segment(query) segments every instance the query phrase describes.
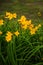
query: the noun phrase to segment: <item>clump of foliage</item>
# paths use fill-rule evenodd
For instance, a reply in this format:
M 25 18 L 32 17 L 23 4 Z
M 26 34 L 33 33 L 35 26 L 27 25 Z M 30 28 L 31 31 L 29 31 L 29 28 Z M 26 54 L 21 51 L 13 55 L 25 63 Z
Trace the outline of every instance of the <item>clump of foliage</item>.
M 43 65 L 43 25 L 39 24 L 36 26 L 33 24 L 31 20 L 27 20 L 27 19 L 24 15 L 22 16 L 18 19 L 17 14 L 16 13 L 6 12 L 6 13 L 3 18 L 4 19 L 0 19 L 0 65 Z

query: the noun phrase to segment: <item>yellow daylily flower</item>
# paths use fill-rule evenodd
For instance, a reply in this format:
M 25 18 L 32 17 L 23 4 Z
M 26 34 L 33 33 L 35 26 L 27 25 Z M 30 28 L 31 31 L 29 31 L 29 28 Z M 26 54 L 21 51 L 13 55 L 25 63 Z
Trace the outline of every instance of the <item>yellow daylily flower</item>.
M 29 30 L 31 30 L 35 27 L 33 26 L 35 25 L 31 24 L 28 26 Z
M 31 25 L 31 20 L 26 20 L 26 24 L 29 25 Z
M 40 25 L 39 23 L 38 28 L 41 27 L 41 23 Z
M 17 31 L 13 33 L 16 35 L 17 37 L 20 33 Z
M 26 17 L 25 16 L 21 16 L 21 18 L 17 21 L 22 22 L 26 20 Z
M 10 12 L 6 12 L 6 16 L 7 16 L 11 14 Z
M 15 13 L 13 13 L 13 18 L 17 18 L 17 14 Z
M 9 31 L 7 31 L 6 35 L 14 35 Z
M 0 31 L 0 35 L 2 35 L 2 31 Z
M 4 21 L 2 20 L 0 20 L 0 26 L 4 24 Z
M 13 17 L 13 15 L 11 14 L 7 16 L 4 18 L 8 18 L 10 21 Z
M 24 21 L 20 23 L 23 25 L 26 25 L 27 23 L 28 22 Z
M 37 31 L 38 30 L 38 26 L 35 26 L 35 30 Z
M 31 35 L 35 34 L 36 32 L 35 28 L 34 28 L 30 30 Z
M 23 29 L 27 29 L 27 25 L 23 25 L 21 26 Z
M 7 42 L 11 41 L 12 40 L 12 36 L 13 34 L 12 33 L 8 31 L 6 34 L 5 38 Z

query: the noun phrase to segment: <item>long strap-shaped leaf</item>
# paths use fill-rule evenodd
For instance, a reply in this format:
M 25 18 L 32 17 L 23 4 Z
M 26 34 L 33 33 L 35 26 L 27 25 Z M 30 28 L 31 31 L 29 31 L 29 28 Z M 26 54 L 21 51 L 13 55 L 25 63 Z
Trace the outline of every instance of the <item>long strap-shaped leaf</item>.
M 40 46 L 36 46 L 36 48 L 31 50 L 28 54 L 25 56 L 26 62 L 41 48 L 43 48 L 43 45 Z M 26 64 L 24 63 L 24 65 Z M 29 56 L 29 57 L 28 56 Z M 27 57 L 28 57 L 28 58 Z M 27 58 L 27 59 L 26 58 Z
M 35 52 L 31 52 L 33 53 L 28 57 L 27 62 L 29 58 L 30 59 L 40 48 L 43 48 L 43 45 L 39 46 L 37 46 L 34 51 Z
M 15 38 L 13 39 L 14 41 L 11 41 L 8 45 L 7 52 L 8 50 L 8 56 L 9 60 L 12 65 L 17 65 L 16 60 L 16 52 L 15 48 L 15 44 L 14 40 L 15 42 Z

